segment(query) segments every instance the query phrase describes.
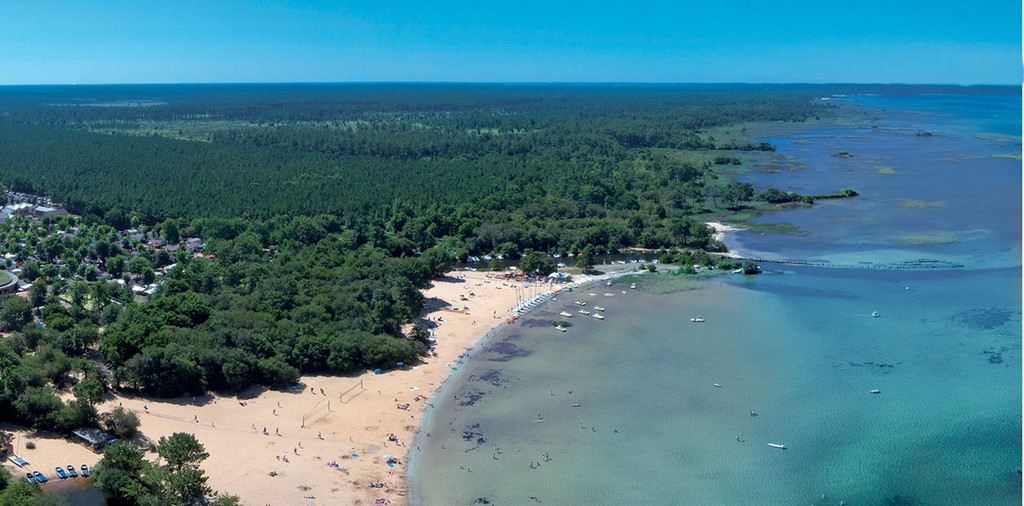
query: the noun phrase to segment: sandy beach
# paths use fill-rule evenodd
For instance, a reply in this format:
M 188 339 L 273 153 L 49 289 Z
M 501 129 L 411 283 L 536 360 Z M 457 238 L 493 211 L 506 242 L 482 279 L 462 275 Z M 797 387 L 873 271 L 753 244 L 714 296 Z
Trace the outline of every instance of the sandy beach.
M 435 393 L 458 368 L 470 349 L 490 332 L 505 324 L 519 303 L 552 287 L 538 282 L 525 289 L 521 283 L 497 279 L 484 272 L 457 271 L 435 281 L 424 293 L 427 304 L 420 321 L 433 327 L 436 356 L 425 357 L 420 364 L 380 374 L 369 372 L 353 377 L 302 376 L 302 387 L 280 392 L 255 386 L 235 396 L 209 395 L 158 400 L 124 395 L 110 395 L 98 408 L 102 414 L 119 405 L 136 413 L 141 419 L 140 432 L 153 443 L 176 432 L 193 433 L 211 456 L 203 463 L 213 490 L 239 496 L 245 505 L 329 504 L 373 505 L 379 502 L 397 506 L 408 503 L 406 465 L 415 435 Z M 23 470 L 4 462 L 13 476 L 23 476 L 26 470 L 37 470 L 55 478 L 54 467 L 86 464 L 92 467 L 102 458 L 85 445 L 57 436 L 9 426 L 3 429 L 15 433 L 15 452 L 30 462 Z M 575 282 L 581 284 L 613 276 L 619 272 L 598 276 L 577 276 Z M 737 229 L 716 223 L 711 225 L 720 233 Z M 24 446 L 30 441 L 36 445 L 32 450 Z M 398 459 L 390 467 L 388 457 Z
M 101 413 L 120 405 L 140 415 L 142 433 L 153 441 L 176 432 L 192 432 L 211 455 L 203 464 L 214 490 L 239 496 L 245 505 L 336 504 L 371 505 L 382 499 L 393 505 L 407 504 L 406 463 L 417 428 L 433 394 L 459 365 L 461 356 L 490 330 L 505 323 L 513 306 L 523 298 L 547 289 L 537 284 L 530 289 L 515 288 L 513 283 L 490 278 L 483 272 L 459 272 L 437 281 L 425 292 L 428 307 L 423 317 L 435 323 L 436 357 L 426 357 L 421 364 L 383 374 L 368 373 L 352 377 L 303 376 L 303 388 L 284 392 L 254 388 L 237 396 L 210 395 L 162 400 L 151 400 L 126 396 L 112 396 L 99 407 Z M 60 438 L 29 437 L 24 430 L 18 431 L 16 452 L 30 462 L 29 467 L 53 476 L 55 466 L 95 464 L 101 457 L 86 447 Z M 24 476 L 24 472 L 5 462 L 15 476 Z M 399 459 L 391 468 L 384 459 L 390 455 Z M 37 448 L 28 451 L 24 442 L 33 441 Z M 384 483 L 382 488 L 370 488 L 370 483 Z M 461 311 L 443 308 L 449 304 Z
M 713 239 L 722 242 L 724 239 L 727 233 L 732 232 L 740 231 L 745 229 L 728 225 L 718 222 L 713 221 L 711 222 L 706 222 L 707 225 L 714 229 Z M 730 249 L 721 255 L 731 258 L 741 258 L 739 253 Z

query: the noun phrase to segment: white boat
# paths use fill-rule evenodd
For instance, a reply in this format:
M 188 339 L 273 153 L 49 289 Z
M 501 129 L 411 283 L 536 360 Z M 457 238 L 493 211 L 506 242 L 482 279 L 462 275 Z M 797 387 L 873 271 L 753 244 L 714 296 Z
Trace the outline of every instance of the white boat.
M 557 330 L 561 332 L 567 332 L 567 330 L 565 327 L 559 326 L 555 326 L 556 330 Z
M 696 323 L 701 323 L 705 322 L 705 319 L 701 316 L 696 316 L 698 317 L 691 318 L 690 321 Z
M 605 318 L 602 314 L 598 313 L 596 313 L 591 316 L 596 319 L 602 320 Z
M 591 313 L 589 311 L 583 310 L 582 309 L 578 311 L 581 314 L 586 315 L 590 315 Z
M 632 283 L 630 286 L 631 289 L 636 289 L 637 287 L 635 283 Z
M 567 317 L 567 318 L 572 317 L 572 314 L 566 311 L 559 312 L 560 316 Z
M 612 285 L 612 281 L 610 280 L 606 282 L 606 286 L 610 286 Z
M 779 449 L 785 450 L 787 449 L 785 445 L 784 444 L 768 443 L 768 446 Z
M 881 392 L 880 390 L 876 389 L 870 391 L 871 394 L 880 394 Z
M 574 304 L 580 306 L 586 306 L 586 303 L 581 301 L 574 301 Z
M 876 311 L 872 311 L 871 316 L 874 317 L 880 317 L 880 314 Z
M 605 308 L 600 306 L 594 306 L 594 309 L 597 311 L 605 311 Z

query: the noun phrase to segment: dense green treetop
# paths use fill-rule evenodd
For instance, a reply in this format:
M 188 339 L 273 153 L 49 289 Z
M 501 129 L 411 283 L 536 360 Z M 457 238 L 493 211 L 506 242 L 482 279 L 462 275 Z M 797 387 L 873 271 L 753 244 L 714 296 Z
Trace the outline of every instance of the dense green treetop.
M 345 215 L 347 220 L 376 224 L 398 212 L 453 211 L 483 224 L 520 225 L 495 213 L 533 210 L 522 219 L 556 220 L 594 214 L 640 212 L 644 201 L 670 210 L 695 204 L 706 169 L 664 154 L 664 150 L 771 149 L 767 144 L 716 143 L 707 129 L 745 121 L 801 121 L 822 112 L 809 90 L 782 88 L 763 91 L 751 87 L 573 86 L 351 86 L 271 87 L 87 88 L 78 96 L 45 90 L 28 98 L 15 94 L 0 102 L 0 178 L 16 189 L 54 196 L 81 212 L 92 212 L 118 228 L 127 228 L 131 214 L 153 223 L 168 217 L 270 217 L 283 213 Z M 147 107 L 114 107 L 133 99 L 154 101 Z M 665 183 L 691 184 L 689 197 L 685 188 L 665 189 Z M 148 98 L 130 95 L 148 91 Z
M 511 86 L 316 85 L 310 86 L 182 86 L 0 89 L 0 180 L 12 189 L 52 197 L 82 216 L 32 220 L 15 216 L 0 226 L 0 251 L 32 286 L 27 297 L 0 296 L 0 330 L 13 332 L 0 343 L 0 419 L 63 431 L 98 424 L 129 437 L 138 425 L 126 412 L 97 413 L 94 407 L 106 389 L 126 389 L 163 397 L 242 389 L 254 383 L 288 388 L 304 373 L 345 374 L 415 362 L 431 345 L 423 329 L 402 333 L 423 308 L 422 288 L 454 261 L 491 253 L 512 259 L 530 274 L 545 275 L 557 267 L 551 253 L 584 253 L 580 267 L 591 267 L 597 254 L 633 247 L 695 251 L 667 256 L 687 266 L 716 263 L 704 251 L 716 248 L 710 229 L 694 217 L 712 207 L 735 208 L 751 201 L 802 202 L 802 196 L 725 181 L 715 168 L 775 149 L 767 143 L 734 138 L 715 139 L 715 128 L 751 121 L 801 121 L 829 112 L 814 87 L 692 86 Z M 152 492 L 160 477 L 142 483 L 111 473 L 112 489 L 127 499 Z M 163 247 L 190 239 L 202 244 L 201 256 Z M 155 294 L 136 302 L 131 286 L 153 284 Z M 54 392 L 70 389 L 76 397 L 63 402 Z M 182 497 L 204 492 L 201 486 L 175 492 Z M 127 450 L 111 458 L 135 462 Z

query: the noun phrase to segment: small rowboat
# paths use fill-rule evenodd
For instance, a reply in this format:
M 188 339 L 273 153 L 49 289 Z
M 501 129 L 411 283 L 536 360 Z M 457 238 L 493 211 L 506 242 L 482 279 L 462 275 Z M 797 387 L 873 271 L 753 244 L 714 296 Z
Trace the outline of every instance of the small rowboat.
M 768 443 L 768 446 L 771 447 L 779 449 L 785 450 L 787 449 L 785 445 L 784 444 Z

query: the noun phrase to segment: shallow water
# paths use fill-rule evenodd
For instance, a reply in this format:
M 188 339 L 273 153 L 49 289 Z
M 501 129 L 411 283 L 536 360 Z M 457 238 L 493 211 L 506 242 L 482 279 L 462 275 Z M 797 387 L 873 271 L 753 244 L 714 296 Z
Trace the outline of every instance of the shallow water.
M 60 480 L 55 477 L 42 486 L 42 490 L 47 494 L 52 494 L 60 496 L 70 506 L 104 506 L 107 504 L 104 496 L 94 485 L 92 478 L 86 478 L 80 477 L 72 479 Z
M 751 177 L 755 181 L 825 192 L 846 186 L 858 189 L 865 197 L 775 214 L 763 219 L 798 224 L 805 235 L 792 236 L 775 233 L 738 235 L 736 245 L 784 258 L 868 259 L 872 261 L 941 258 L 964 263 L 963 269 L 905 271 L 773 266 L 761 276 L 725 275 L 706 281 L 700 289 L 660 295 L 618 286 L 588 288 L 542 307 L 480 347 L 439 399 L 414 452 L 412 493 L 419 504 L 839 504 L 978 504 L 1020 504 L 1021 397 L 1020 163 L 986 155 L 1005 146 L 972 136 L 983 114 L 956 115 L 956 110 L 907 97 L 882 101 L 889 110 L 876 116 L 901 129 L 933 129 L 948 136 L 941 150 L 914 135 L 883 133 L 872 143 L 870 125 L 793 135 L 789 144 L 776 138 L 781 151 L 809 168 Z M 901 166 L 896 175 L 861 169 L 839 170 L 830 150 L 838 148 L 872 160 L 884 157 Z M 930 230 L 954 231 L 954 241 L 921 245 L 894 238 Z M 576 298 L 608 308 L 604 322 L 577 313 Z M 567 333 L 556 333 L 549 325 L 564 308 L 575 314 Z M 922 209 L 900 207 L 901 199 L 945 200 L 947 206 Z M 978 164 L 937 163 L 953 153 L 972 157 Z M 962 170 L 991 184 L 965 184 Z M 921 105 L 914 114 L 890 111 Z M 786 451 L 767 447 L 768 442 L 786 444 Z M 695 315 L 703 315 L 706 323 L 690 323 Z M 985 229 L 976 236 L 959 231 Z M 1015 210 L 1004 216 L 992 209 Z
M 766 139 L 777 145 L 782 159 L 772 165 L 777 168 L 795 165 L 800 168 L 752 174 L 743 179 L 761 187 L 772 185 L 790 191 L 818 194 L 851 187 L 862 194 L 855 199 L 821 200 L 812 207 L 767 215 L 753 221 L 763 223 L 790 223 L 798 226 L 796 234 L 741 232 L 730 238 L 730 245 L 758 257 L 787 259 L 798 258 L 826 259 L 837 263 L 892 262 L 933 258 L 963 262 L 974 267 L 1020 265 L 1021 207 L 1021 161 L 1002 157 L 1013 152 L 1020 156 L 1020 96 L 988 96 L 957 100 L 953 97 L 871 97 L 857 98 L 867 106 L 887 108 L 883 111 L 872 111 L 851 125 L 811 130 L 784 138 Z M 923 111 L 890 110 L 898 106 L 919 108 Z M 1007 127 L 1008 118 L 1016 117 L 1016 127 Z M 840 151 L 854 155 L 848 159 L 835 156 Z M 918 136 L 919 132 L 930 132 L 932 136 Z

